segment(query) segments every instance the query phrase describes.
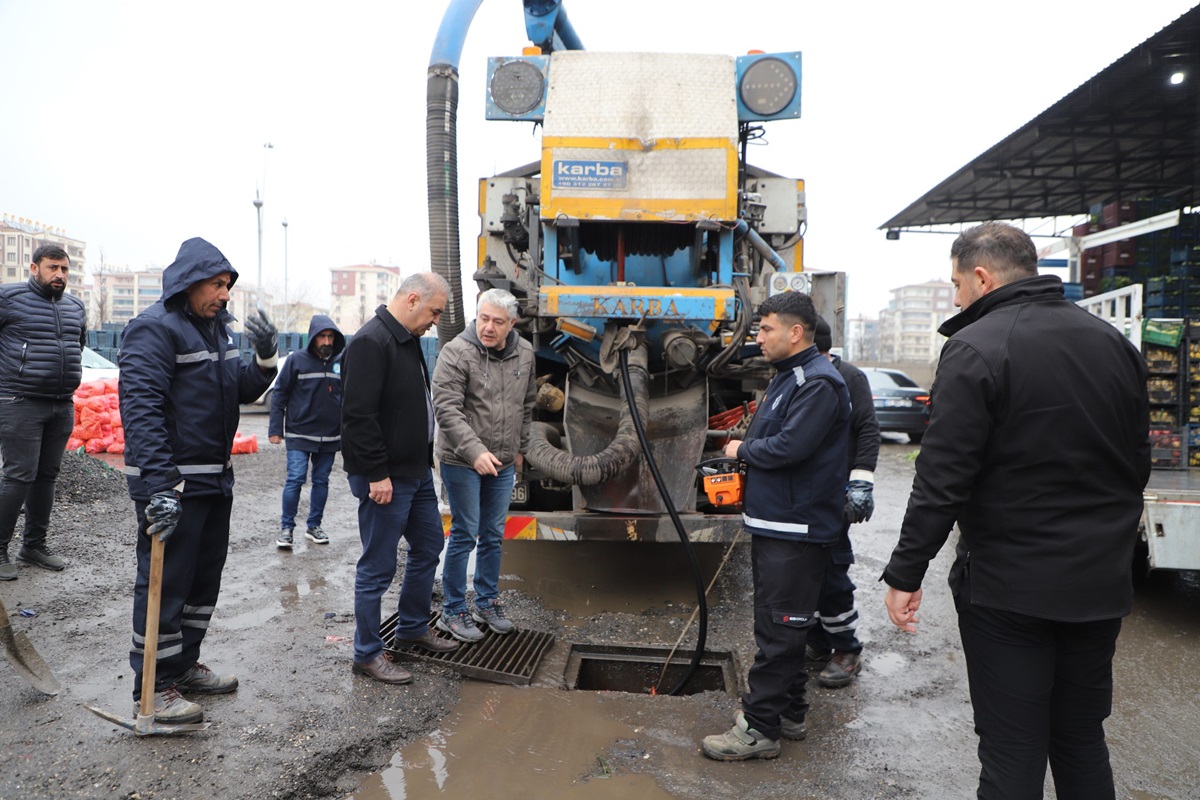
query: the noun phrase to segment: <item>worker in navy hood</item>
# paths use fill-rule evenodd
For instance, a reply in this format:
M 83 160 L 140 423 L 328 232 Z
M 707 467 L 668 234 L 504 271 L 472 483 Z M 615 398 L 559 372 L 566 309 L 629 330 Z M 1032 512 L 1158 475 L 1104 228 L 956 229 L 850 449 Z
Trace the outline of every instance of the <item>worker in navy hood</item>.
M 287 474 L 282 500 L 281 528 L 276 543 L 280 549 L 291 549 L 293 545 L 295 520 L 302 488 L 306 481 L 310 462 L 312 467 L 312 483 L 305 537 L 314 544 L 327 544 L 329 540 L 321 527 L 330 476 L 336 454 L 341 448 L 341 408 L 342 402 L 341 355 L 345 347 L 345 338 L 330 317 L 317 313 L 310 321 L 307 348 L 289 354 L 282 366 L 270 398 L 269 440 L 272 444 L 287 443 Z
M 262 310 L 246 319 L 245 328 L 255 352 L 252 364 L 244 361 L 229 327 L 235 320 L 226 307 L 238 273 L 216 247 L 199 237 L 184 241 L 174 262 L 163 272 L 163 297 L 131 321 L 123 333 L 120 354 L 120 409 L 125 432 L 125 469 L 139 529 L 130 663 L 136 678 L 132 687 L 135 704 L 140 697 L 151 545 L 149 536 L 156 535 L 165 543 L 153 713 L 158 723 L 179 724 L 202 720 L 201 707 L 179 693 L 212 694 L 236 690 L 237 678 L 218 675 L 199 662 L 200 646 L 216 603 L 228 547 L 234 478 L 230 455 L 239 420 L 239 405 L 254 400 L 266 390 L 276 372 L 278 334 Z

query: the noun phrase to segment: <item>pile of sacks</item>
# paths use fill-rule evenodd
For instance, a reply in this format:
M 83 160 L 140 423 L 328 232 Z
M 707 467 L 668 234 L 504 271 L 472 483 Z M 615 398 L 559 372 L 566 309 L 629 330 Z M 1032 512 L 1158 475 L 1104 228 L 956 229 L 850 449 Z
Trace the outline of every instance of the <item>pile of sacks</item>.
M 107 453 L 120 454 L 124 453 L 125 436 L 119 409 L 118 378 L 81 383 L 74 395 L 75 425 L 66 446 L 67 450 L 77 451 L 82 448 L 87 454 Z M 244 437 L 239 431 L 235 436 L 231 454 L 258 453 L 257 435 L 252 434 Z

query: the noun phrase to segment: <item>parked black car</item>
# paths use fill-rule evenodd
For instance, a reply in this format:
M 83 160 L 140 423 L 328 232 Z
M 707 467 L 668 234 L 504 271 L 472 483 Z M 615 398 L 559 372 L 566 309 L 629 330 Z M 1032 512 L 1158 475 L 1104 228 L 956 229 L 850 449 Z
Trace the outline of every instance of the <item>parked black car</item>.
M 928 425 L 930 414 L 930 391 L 920 386 L 906 374 L 898 370 L 882 368 L 862 368 L 872 390 L 875 411 L 881 432 L 895 432 L 907 434 L 910 441 L 914 443 L 920 442 Z

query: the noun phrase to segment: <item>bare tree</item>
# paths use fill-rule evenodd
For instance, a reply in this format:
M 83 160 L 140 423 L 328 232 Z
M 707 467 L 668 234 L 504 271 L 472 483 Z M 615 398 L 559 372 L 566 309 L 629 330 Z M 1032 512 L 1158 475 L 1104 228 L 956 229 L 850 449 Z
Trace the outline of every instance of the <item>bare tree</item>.
M 104 250 L 101 246 L 100 251 L 100 264 L 92 270 L 92 309 L 93 313 L 92 328 L 97 329 L 110 320 L 111 308 L 110 310 L 108 279 L 109 272 L 105 260 Z

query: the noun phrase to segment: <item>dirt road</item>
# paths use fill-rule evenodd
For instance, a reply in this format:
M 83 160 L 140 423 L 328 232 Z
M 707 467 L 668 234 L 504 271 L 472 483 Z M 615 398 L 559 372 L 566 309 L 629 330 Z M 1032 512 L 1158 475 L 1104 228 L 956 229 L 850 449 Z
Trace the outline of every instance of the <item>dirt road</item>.
M 388 687 L 350 675 L 354 562 L 358 554 L 355 509 L 338 462 L 324 526 L 333 542 L 321 547 L 302 542 L 289 554 L 274 547 L 285 453 L 265 443 L 265 414 L 244 413 L 242 431 L 259 433 L 261 453 L 237 458 L 233 539 L 221 597 L 204 649 L 205 662 L 242 678 L 237 694 L 202 700 L 213 728 L 201 734 L 140 739 L 85 712 L 84 703 L 131 714 L 128 662 L 135 528 L 122 477 L 88 458 L 68 458 L 52 524 L 50 543 L 71 562 L 62 574 L 22 565 L 18 580 L 0 585 L 15 627 L 27 634 L 67 688 L 58 698 L 43 698 L 0 662 L 0 798 L 344 798 L 367 780 L 361 798 L 463 796 L 459 789 L 481 779 L 496 798 L 573 796 L 861 798 L 972 797 L 977 769 L 964 671 L 945 579 L 948 552 L 931 568 L 920 635 L 902 635 L 885 624 L 877 576 L 892 546 L 912 475 L 911 446 L 888 442 L 883 449 L 875 519 L 855 531 L 867 667 L 857 684 L 843 690 L 814 689 L 807 741 L 787 744 L 776 762 L 728 765 L 705 761 L 697 751 L 700 737 L 726 728 L 736 700 L 718 691 L 681 698 L 559 691 L 558 656 L 550 657 L 531 689 L 468 684 L 442 668 L 419 666 L 411 687 Z M 1193 576 L 1165 576 L 1139 584 L 1138 602 L 1119 643 L 1116 709 L 1108 727 L 1121 798 L 1200 798 L 1200 683 L 1200 586 Z M 674 643 L 691 608 L 683 563 L 658 546 L 627 558 L 663 559 L 654 587 L 620 584 L 630 565 L 610 567 L 577 544 L 547 543 L 525 547 L 561 547 L 554 567 L 513 552 L 502 588 L 513 616 L 528 627 L 553 631 L 561 641 Z M 748 558 L 736 552 L 714 589 L 709 647 L 734 651 L 743 670 L 751 660 Z M 529 774 L 516 755 L 501 763 L 471 758 L 469 729 L 494 742 L 520 738 L 515 750 L 559 753 Z M 439 740 L 448 754 L 440 781 L 420 782 L 413 747 L 433 754 Z M 369 773 L 410 764 L 408 789 Z M 565 789 L 539 794 L 536 786 L 557 786 L 550 773 L 558 773 Z M 490 710 L 486 722 L 471 714 L 482 704 Z M 704 558 L 711 571 L 719 561 L 719 551 Z

